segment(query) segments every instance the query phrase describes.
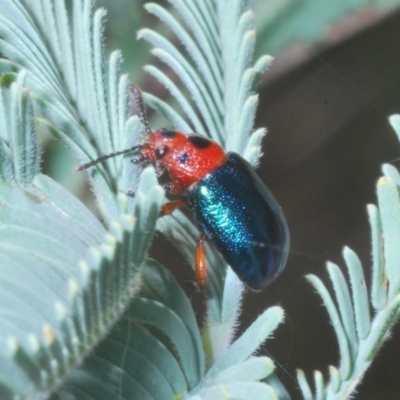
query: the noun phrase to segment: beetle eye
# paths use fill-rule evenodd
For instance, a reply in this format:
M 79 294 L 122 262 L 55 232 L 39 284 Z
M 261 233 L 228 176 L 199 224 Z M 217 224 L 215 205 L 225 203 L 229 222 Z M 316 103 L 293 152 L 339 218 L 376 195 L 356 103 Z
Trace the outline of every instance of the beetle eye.
M 155 150 L 155 155 L 156 159 L 160 159 L 165 155 L 169 148 L 165 145 L 159 145 Z
M 178 157 L 178 160 L 180 164 L 184 164 L 188 161 L 189 157 L 188 153 L 184 152 L 182 153 L 180 153 Z

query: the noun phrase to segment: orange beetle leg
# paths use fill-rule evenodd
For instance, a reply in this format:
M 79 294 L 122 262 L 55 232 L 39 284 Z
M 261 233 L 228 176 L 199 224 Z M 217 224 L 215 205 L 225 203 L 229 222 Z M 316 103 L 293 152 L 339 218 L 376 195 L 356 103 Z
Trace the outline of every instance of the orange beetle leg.
M 201 236 L 196 250 L 195 261 L 195 273 L 197 282 L 200 287 L 200 288 L 204 288 L 206 286 L 207 278 L 207 269 L 205 253 L 204 245 L 206 238 L 203 236 Z
M 163 216 L 171 214 L 177 208 L 185 206 L 187 204 L 187 200 L 182 199 L 180 200 L 171 201 L 169 202 L 164 204 L 161 208 L 160 212 L 160 216 Z

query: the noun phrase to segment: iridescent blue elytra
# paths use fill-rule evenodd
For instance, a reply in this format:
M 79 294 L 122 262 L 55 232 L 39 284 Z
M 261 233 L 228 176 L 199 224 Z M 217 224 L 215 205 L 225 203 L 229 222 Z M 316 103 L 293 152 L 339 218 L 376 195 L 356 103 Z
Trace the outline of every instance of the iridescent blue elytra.
M 234 153 L 228 153 L 226 162 L 206 176 L 188 190 L 189 199 L 188 206 L 193 212 L 197 222 L 207 239 L 212 242 L 241 280 L 253 290 L 261 290 L 277 277 L 284 268 L 288 253 L 289 245 L 289 234 L 286 221 L 280 207 L 272 195 L 250 165 L 241 157 Z

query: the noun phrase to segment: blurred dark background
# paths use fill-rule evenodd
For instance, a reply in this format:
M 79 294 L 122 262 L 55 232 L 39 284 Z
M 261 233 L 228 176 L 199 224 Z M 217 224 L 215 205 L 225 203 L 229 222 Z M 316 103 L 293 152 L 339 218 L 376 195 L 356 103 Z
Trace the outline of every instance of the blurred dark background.
M 292 253 L 285 271 L 277 282 L 260 295 L 247 295 L 242 325 L 248 324 L 267 304 L 281 304 L 286 312 L 286 323 L 277 330 L 275 339 L 266 347 L 292 375 L 296 366 L 310 372 L 318 368 L 326 375 L 328 362 L 337 365 L 338 355 L 334 334 L 321 301 L 303 276 L 310 273 L 318 274 L 330 286 L 325 271 L 325 261 L 330 260 L 344 267 L 341 252 L 344 246 L 350 246 L 361 257 L 368 279 L 371 261 L 370 234 L 366 210 L 367 203 L 376 203 L 375 185 L 380 173 L 381 164 L 396 159 L 400 154 L 400 145 L 387 120 L 387 116 L 400 111 L 400 13 L 397 12 L 342 41 L 275 79 L 267 80 L 261 89 L 259 115 L 256 125 L 267 126 L 269 132 L 264 144 L 264 155 L 259 173 L 280 201 L 288 219 L 292 238 Z M 386 344 L 358 388 L 356 399 L 400 399 L 400 327 L 396 326 L 391 339 Z M 286 379 L 286 384 L 290 386 L 290 380 Z
M 317 274 L 330 287 L 324 265 L 328 259 L 344 267 L 341 251 L 347 245 L 359 254 L 369 279 L 370 259 L 370 234 L 366 210 L 367 203 L 376 203 L 375 188 L 381 164 L 400 158 L 400 145 L 387 120 L 389 115 L 400 112 L 400 11 L 385 14 L 372 9 L 364 9 L 339 18 L 310 40 L 282 47 L 279 52 L 265 40 L 258 44 L 257 52 L 273 53 L 275 60 L 259 87 L 260 97 L 256 126 L 267 126 L 268 134 L 264 141 L 264 154 L 258 172 L 281 204 L 288 220 L 291 233 L 291 253 L 286 269 L 276 282 L 260 294 L 246 293 L 240 328 L 244 329 L 267 307 L 278 304 L 285 309 L 286 319 L 261 351 L 276 359 L 280 376 L 295 398 L 299 398 L 294 377 L 296 368 L 302 368 L 310 378 L 312 371 L 319 368 L 326 376 L 328 364 L 337 365 L 338 353 L 334 334 L 321 300 L 304 278 L 305 274 Z M 148 44 L 135 41 L 136 29 L 149 25 L 156 29 L 165 29 L 143 10 L 139 1 L 119 0 L 117 7 L 107 0 L 97 1 L 108 9 L 107 44 L 109 49 L 122 48 L 125 60 L 123 67 L 133 81 L 160 97 L 166 97 L 168 93 L 140 70 L 145 62 L 157 62 L 151 58 Z M 400 399 L 400 326 L 398 326 L 358 388 L 356 399 Z M 54 163 L 48 158 L 45 165 L 49 172 L 83 197 L 87 196 L 86 188 L 75 174 L 72 180 L 67 173 L 73 161 L 50 139 L 47 143 L 54 157 L 63 157 L 64 163 Z M 182 282 L 193 279 L 192 271 L 175 250 L 161 238 L 156 239 L 153 250 L 156 257 L 173 270 Z M 203 295 L 186 286 L 188 295 L 195 305 L 201 320 L 204 303 Z M 261 27 L 261 40 L 268 36 L 268 30 Z M 262 19 L 257 4 L 257 18 Z

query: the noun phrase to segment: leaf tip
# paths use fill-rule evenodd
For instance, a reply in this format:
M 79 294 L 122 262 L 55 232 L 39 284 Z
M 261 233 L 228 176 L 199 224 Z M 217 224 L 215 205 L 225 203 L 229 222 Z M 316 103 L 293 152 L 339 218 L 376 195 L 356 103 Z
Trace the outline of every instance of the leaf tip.
M 28 340 L 31 350 L 32 348 L 33 353 L 37 353 L 38 352 L 40 348 L 40 344 L 38 339 L 36 335 L 32 334 L 31 334 L 29 335 L 28 336 Z
M 56 315 L 58 320 L 61 321 L 65 320 L 65 319 L 67 315 L 67 309 L 65 305 L 62 302 L 58 301 L 55 304 L 55 309 Z
M 346 246 L 344 246 L 343 251 L 343 255 L 346 259 L 346 257 L 351 257 L 355 255 L 355 253 L 350 247 Z
M 379 178 L 377 183 L 378 189 L 387 187 L 387 186 L 392 184 L 392 183 L 391 179 L 385 176 L 383 176 Z
M 50 345 L 54 342 L 56 337 L 53 327 L 47 324 L 43 327 L 43 332 L 45 340 L 46 341 L 48 345 Z
M 400 114 L 394 114 L 389 117 L 389 122 L 397 135 L 399 140 L 400 140 Z
M 137 40 L 144 39 L 145 39 L 149 31 L 149 29 L 145 28 L 138 30 L 137 35 Z
M 68 283 L 69 291 L 69 296 L 71 299 L 75 299 L 79 293 L 79 286 L 78 282 L 74 279 L 70 279 Z

